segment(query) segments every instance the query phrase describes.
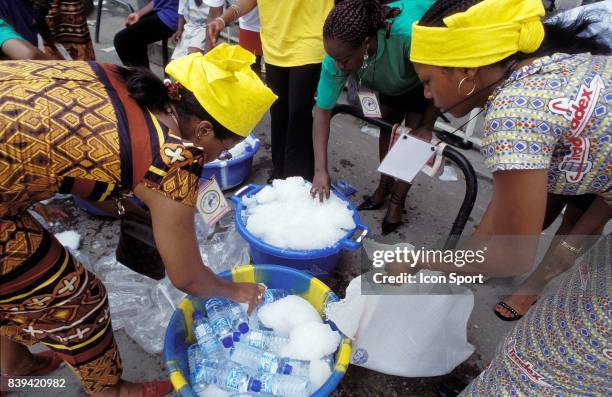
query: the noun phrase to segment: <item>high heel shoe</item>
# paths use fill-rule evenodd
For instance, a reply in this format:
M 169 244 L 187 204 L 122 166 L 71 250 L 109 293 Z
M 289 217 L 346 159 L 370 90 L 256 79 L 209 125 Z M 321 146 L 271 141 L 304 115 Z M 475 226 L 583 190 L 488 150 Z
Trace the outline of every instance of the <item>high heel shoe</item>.
M 382 222 L 381 227 L 383 235 L 387 235 L 391 233 L 400 227 L 404 222 L 400 220 L 399 222 L 391 222 L 386 220 L 386 215 Z M 406 196 L 401 197 L 395 193 L 391 193 L 390 204 L 394 204 L 400 206 L 403 210 Z
M 375 210 L 379 209 L 384 205 L 384 201 L 380 203 L 375 203 L 373 202 L 371 197 L 366 197 L 364 201 L 360 204 L 358 205 L 357 209 L 358 211 L 367 210 Z
M 382 179 L 372 196 L 365 197 L 365 199 L 362 203 L 357 206 L 357 211 L 368 210 L 376 210 L 382 208 L 389 190 L 393 185 L 393 180 Z M 373 203 L 372 197 L 378 195 L 384 197 L 380 203 Z
M 385 219 L 384 218 L 381 225 L 382 233 L 383 235 L 387 235 L 391 233 L 401 226 L 404 222 L 403 221 L 395 222 L 389 222 Z

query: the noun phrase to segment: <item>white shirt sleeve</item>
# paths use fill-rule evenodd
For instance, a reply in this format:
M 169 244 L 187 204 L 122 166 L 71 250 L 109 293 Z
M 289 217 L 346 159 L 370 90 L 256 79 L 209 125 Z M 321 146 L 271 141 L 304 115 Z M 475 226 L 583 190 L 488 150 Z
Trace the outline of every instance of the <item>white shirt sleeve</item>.
M 225 0 L 203 0 L 204 3 L 210 7 L 215 7 L 224 6 L 225 2 Z

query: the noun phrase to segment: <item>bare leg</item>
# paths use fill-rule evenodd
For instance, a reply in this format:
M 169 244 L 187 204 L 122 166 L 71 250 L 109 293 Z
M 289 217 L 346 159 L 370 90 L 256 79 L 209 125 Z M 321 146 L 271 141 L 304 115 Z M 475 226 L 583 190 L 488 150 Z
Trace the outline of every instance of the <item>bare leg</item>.
M 407 194 L 412 184 L 400 180 L 396 180 L 391 189 L 392 196 L 385 218 L 386 222 L 395 223 L 401 222 L 404 210 L 404 205 Z M 408 128 L 415 129 L 419 126 L 423 118 L 423 114 L 407 112 L 405 120 L 405 124 Z M 389 142 L 386 144 L 384 154 L 381 155 L 381 160 L 388 151 Z
M 612 208 L 605 203 L 602 198 L 597 198 L 585 212 L 568 203 L 562 222 L 552 242 L 543 259 L 533 273 L 519 286 L 514 294 L 504 298 L 504 302 L 513 308 L 521 315 L 526 313 L 548 283 L 553 279 L 568 269 L 574 264 L 576 257 L 565 248 L 559 245 L 560 241 L 566 237 L 574 237 L 581 240 L 580 244 L 573 242 L 571 243 L 581 247 L 583 252 L 589 249 L 596 239 L 592 238 L 583 239 L 587 236 L 600 235 L 605 225 L 612 216 Z M 506 317 L 512 317 L 512 313 L 497 304 L 496 311 Z
M 4 375 L 25 376 L 35 371 L 48 365 L 50 359 L 43 357 L 33 355 L 25 345 L 15 342 L 4 336 L 0 336 L 0 373 Z
M 405 200 L 408 192 L 412 185 L 404 181 L 396 180 L 391 190 L 391 194 L 392 194 L 385 218 L 386 221 L 394 223 L 401 222 L 404 211 Z
M 381 174 L 379 183 L 373 194 L 370 196 L 366 196 L 364 201 L 358 207 L 359 210 L 368 210 L 380 208 L 384 203 L 387 196 L 395 180 L 391 177 L 387 175 Z M 379 157 L 382 161 L 387 152 L 390 139 L 390 133 L 386 133 L 381 130 L 379 137 Z
M 13 341 L 5 336 L 0 336 L 0 373 L 4 375 L 25 376 L 35 371 L 48 365 L 50 359 L 45 357 L 34 355 L 30 352 L 27 346 Z M 142 384 L 133 383 L 121 380 L 117 385 L 108 388 L 101 392 L 91 395 L 98 397 L 138 397 L 142 396 L 143 390 Z

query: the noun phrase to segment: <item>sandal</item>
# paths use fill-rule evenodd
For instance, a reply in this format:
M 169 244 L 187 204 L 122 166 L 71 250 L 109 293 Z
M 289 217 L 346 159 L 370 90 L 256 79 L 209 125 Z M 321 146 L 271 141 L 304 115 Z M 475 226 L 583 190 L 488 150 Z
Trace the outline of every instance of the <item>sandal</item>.
M 507 317 L 497 310 L 497 308 L 494 308 L 494 312 L 497 317 L 504 321 L 516 321 L 522 318 L 526 312 L 522 314 L 520 314 L 512 307 L 506 303 L 503 300 L 498 302 L 496 306 L 498 305 L 510 312 L 512 315 L 511 317 Z M 530 307 L 534 305 L 537 301 L 537 297 L 532 304 L 531 303 Z
M 394 179 L 382 179 L 375 191 L 374 195 L 370 196 L 364 196 L 364 201 L 356 207 L 358 211 L 369 210 L 378 210 L 383 206 L 385 201 L 384 197 L 388 195 L 389 190 L 394 184 Z M 383 193 L 383 199 L 380 203 L 376 203 L 371 199 L 379 191 Z
M 382 222 L 382 234 L 385 235 L 389 234 L 394 231 L 401 226 L 404 222 L 400 220 L 399 222 L 392 222 L 386 221 L 386 215 Z M 405 205 L 406 196 L 401 197 L 395 193 L 391 193 L 390 204 L 394 204 L 399 206 L 403 209 Z

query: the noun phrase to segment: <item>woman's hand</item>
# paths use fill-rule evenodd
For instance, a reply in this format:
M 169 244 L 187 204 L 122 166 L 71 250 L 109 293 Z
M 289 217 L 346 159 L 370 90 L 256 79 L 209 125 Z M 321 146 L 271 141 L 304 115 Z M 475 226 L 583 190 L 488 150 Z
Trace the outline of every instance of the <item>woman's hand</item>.
M 140 16 L 137 12 L 133 12 L 128 15 L 125 22 L 125 26 L 127 27 L 131 26 L 135 24 L 140 20 Z
M 210 39 L 212 47 L 216 46 L 218 37 L 221 31 L 224 29 L 225 25 L 220 19 L 215 19 L 207 24 L 207 32 L 208 36 Z
M 411 131 L 410 134 L 411 135 L 427 142 L 431 142 L 433 135 L 433 131 L 423 126 L 421 126 Z
M 322 202 L 330 196 L 330 188 L 331 182 L 329 174 L 327 171 L 316 171 L 314 176 L 313 181 L 312 187 L 310 192 L 313 198 L 318 195 L 320 202 Z
M 264 292 L 265 291 L 265 287 L 261 285 L 253 283 L 234 283 L 233 286 L 232 296 L 229 298 L 236 302 L 247 303 L 249 306 L 247 312 L 249 316 L 257 306 L 261 300 Z
M 59 208 L 48 205 L 44 205 L 40 203 L 35 203 L 31 208 L 38 213 L 44 220 L 50 224 L 57 221 L 60 221 L 69 217 L 69 215 Z

